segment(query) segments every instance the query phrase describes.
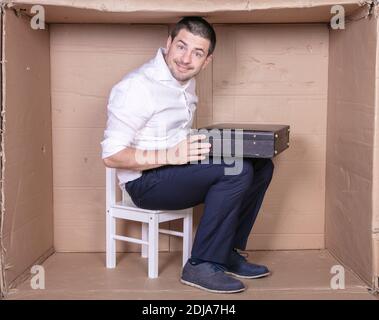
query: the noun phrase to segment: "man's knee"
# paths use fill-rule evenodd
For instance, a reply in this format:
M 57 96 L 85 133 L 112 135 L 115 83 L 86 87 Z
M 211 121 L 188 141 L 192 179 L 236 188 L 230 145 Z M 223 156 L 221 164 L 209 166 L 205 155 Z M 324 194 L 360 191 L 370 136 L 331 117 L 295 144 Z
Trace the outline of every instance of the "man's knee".
M 261 170 L 263 175 L 266 180 L 271 180 L 272 176 L 273 176 L 274 168 L 274 164 L 272 160 L 273 159 L 261 159 L 265 162 L 263 162 L 263 166 L 261 166 L 260 170 Z

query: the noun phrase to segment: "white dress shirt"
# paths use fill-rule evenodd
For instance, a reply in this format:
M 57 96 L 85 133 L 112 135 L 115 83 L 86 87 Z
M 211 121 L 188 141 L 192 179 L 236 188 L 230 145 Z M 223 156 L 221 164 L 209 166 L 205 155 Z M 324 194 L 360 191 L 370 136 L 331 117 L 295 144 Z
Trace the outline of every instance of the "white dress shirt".
M 164 59 L 164 49 L 160 47 L 155 57 L 137 69 L 128 74 L 112 88 L 108 102 L 108 117 L 107 124 L 104 134 L 104 139 L 101 143 L 102 149 L 102 159 L 106 158 L 130 146 L 134 148 L 145 150 L 156 150 L 170 148 L 187 137 L 192 125 L 194 112 L 198 101 L 195 91 L 195 79 L 189 80 L 185 85 L 181 85 L 172 75 Z M 142 175 L 141 171 L 122 169 L 116 169 L 120 189 L 124 183 L 138 178 Z

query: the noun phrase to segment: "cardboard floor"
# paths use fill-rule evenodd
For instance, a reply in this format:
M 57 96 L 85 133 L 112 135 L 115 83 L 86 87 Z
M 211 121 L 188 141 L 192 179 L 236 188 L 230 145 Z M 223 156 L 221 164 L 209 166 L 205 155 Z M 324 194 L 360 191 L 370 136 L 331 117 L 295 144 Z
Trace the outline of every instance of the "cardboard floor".
M 331 272 L 332 267 L 340 264 L 326 250 L 299 250 L 295 251 L 261 251 L 249 252 L 248 261 L 267 265 L 272 271 L 272 275 L 266 278 L 243 281 L 248 288 L 245 292 L 236 294 L 214 294 L 181 284 L 179 280 L 181 269 L 181 252 L 166 252 L 160 253 L 160 273 L 158 279 L 147 279 L 147 260 L 140 257 L 139 253 L 125 253 L 118 254 L 118 263 L 116 269 L 106 269 L 104 265 L 105 253 L 56 253 L 49 257 L 43 264 L 45 271 L 45 289 L 31 289 L 31 277 L 10 292 L 7 299 L 137 299 L 145 300 L 152 299 L 174 300 L 189 299 L 325 299 L 363 299 L 374 300 L 379 298 L 368 292 L 366 285 L 350 271 L 345 268 L 345 289 L 332 289 L 330 284 L 333 276 Z

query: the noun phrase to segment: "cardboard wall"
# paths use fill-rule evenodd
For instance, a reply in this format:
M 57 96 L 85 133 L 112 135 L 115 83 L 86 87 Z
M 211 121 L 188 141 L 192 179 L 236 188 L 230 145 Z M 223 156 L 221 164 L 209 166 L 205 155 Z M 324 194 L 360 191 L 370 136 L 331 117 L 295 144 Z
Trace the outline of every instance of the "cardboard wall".
M 3 92 L 5 89 L 4 85 L 3 68 L 3 44 L 2 46 L 3 38 L 3 8 L 0 7 L 0 58 L 1 62 L 0 79 L 0 103 L 1 113 L 3 110 L 3 103 L 5 102 L 3 98 Z M 5 250 L 3 242 L 1 235 L 0 238 L 0 296 L 1 298 L 6 290 L 5 269 Z M 0 235 L 2 234 L 4 218 L 5 212 L 3 204 L 3 197 L 4 199 L 3 190 L 3 179 L 4 171 L 3 173 L 4 166 L 3 162 L 3 158 L 1 155 L 0 169 L 1 170 L 0 189 L 1 187 L 0 198 L 1 203 L 0 212 Z M 1 129 L 0 142 L 1 154 L 2 156 L 4 147 L 3 138 L 3 128 L 2 113 L 1 118 L 0 131 Z
M 50 97 L 50 83 L 49 30 L 34 31 L 30 26 L 28 18 L 16 16 L 12 10 L 6 10 L 3 42 L 4 46 L 5 95 L 3 127 L 5 147 L 2 155 L 5 166 L 5 172 L 3 189 L 4 195 L 3 203 L 5 210 L 3 230 L 3 241 L 6 251 L 6 277 L 8 284 L 28 268 L 42 256 L 51 251 L 53 246 L 53 215 L 52 170 L 51 114 Z
M 328 31 L 326 25 L 255 25 L 215 25 L 218 41 L 214 62 L 198 78 L 199 102 L 197 114 L 197 128 L 214 122 L 287 123 L 291 124 L 291 148 L 275 159 L 276 171 L 248 244 L 248 249 L 307 249 L 324 247 L 324 191 L 325 153 L 327 69 L 328 59 Z M 171 248 L 180 249 L 180 241 L 171 241 Z M 195 209 L 197 221 L 200 217 L 202 206 Z
M 218 40 L 212 71 L 212 90 L 205 100 L 205 108 L 201 104 L 198 113 L 198 126 L 220 122 L 249 123 L 283 123 L 291 125 L 291 147 L 274 160 L 275 166 L 274 178 L 268 191 L 248 244 L 248 249 L 307 249 L 324 247 L 324 211 L 326 127 L 328 47 L 328 30 L 325 24 L 269 24 L 263 25 L 253 24 L 251 25 L 216 25 Z
M 101 159 L 101 147 L 107 116 L 107 102 L 111 88 L 127 73 L 155 56 L 157 48 L 165 45 L 169 28 L 164 25 L 144 26 L 85 24 L 52 24 L 50 28 L 51 54 L 52 125 L 53 129 L 54 243 L 55 251 L 86 252 L 105 251 L 105 168 Z M 140 223 L 126 225 L 119 223 L 119 232 L 125 235 L 140 236 Z M 140 246 L 135 244 L 119 242 L 118 251 L 140 251 Z M 168 236 L 161 235 L 160 250 L 168 250 Z
M 374 153 L 375 114 L 375 106 L 377 42 L 377 20 L 373 17 L 369 19 L 361 19 L 348 24 L 345 30 L 331 30 L 330 35 L 329 80 L 328 106 L 327 149 L 326 185 L 326 247 L 338 258 L 353 270 L 368 283 L 372 283 L 373 254 L 372 237 L 373 198 L 378 198 L 378 192 L 374 193 L 373 181 L 374 167 L 373 157 Z M 363 15 L 363 13 L 352 19 Z
M 258 123 L 289 123 L 292 128 L 292 147 L 277 158 L 275 175 L 249 244 L 249 249 L 311 249 L 324 247 L 324 190 L 328 33 L 326 25 L 295 25 L 247 26 L 217 25 L 218 42 L 214 63 L 198 78 L 198 92 L 200 99 L 197 115 L 197 126 L 224 121 Z M 51 61 L 54 191 L 54 246 L 57 251 L 104 251 L 105 223 L 104 209 L 105 181 L 104 168 L 100 158 L 100 145 L 106 120 L 106 104 L 110 89 L 123 75 L 153 57 L 158 47 L 164 45 L 167 38 L 168 26 L 86 25 L 51 24 L 50 28 L 51 44 Z M 139 224 L 129 226 L 119 230 L 132 235 L 140 235 Z M 118 247 L 120 251 L 139 251 L 139 245 L 128 244 Z M 175 250 L 180 248 L 182 242 L 173 236 L 170 240 L 170 249 Z M 161 250 L 167 250 L 169 246 L 168 238 L 163 236 L 160 245 Z M 196 208 L 196 223 L 202 215 L 202 205 Z

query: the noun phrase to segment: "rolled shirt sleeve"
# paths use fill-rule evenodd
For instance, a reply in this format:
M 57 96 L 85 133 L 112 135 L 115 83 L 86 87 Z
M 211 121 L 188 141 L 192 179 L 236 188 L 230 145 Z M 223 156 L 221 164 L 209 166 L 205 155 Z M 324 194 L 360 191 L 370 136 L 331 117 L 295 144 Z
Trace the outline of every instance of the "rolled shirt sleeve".
M 102 159 L 106 158 L 122 150 L 131 145 L 137 132 L 144 127 L 146 123 L 152 116 L 154 111 L 151 99 L 149 99 L 149 93 L 142 81 L 137 78 L 128 78 L 123 80 L 113 87 L 110 94 L 107 107 L 107 112 L 108 116 L 106 128 L 104 132 L 104 139 L 101 143 L 102 151 Z

